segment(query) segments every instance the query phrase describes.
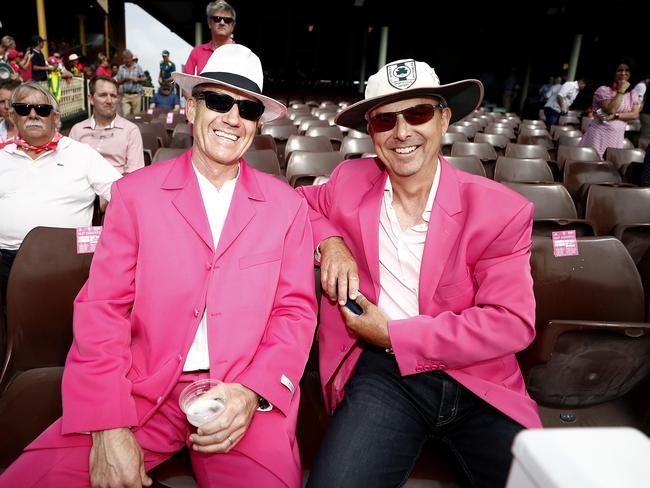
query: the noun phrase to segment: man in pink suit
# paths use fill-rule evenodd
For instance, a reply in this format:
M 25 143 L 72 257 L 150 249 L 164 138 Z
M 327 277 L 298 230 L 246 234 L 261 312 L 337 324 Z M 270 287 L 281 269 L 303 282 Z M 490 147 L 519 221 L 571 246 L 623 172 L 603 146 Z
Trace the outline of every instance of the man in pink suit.
M 529 344 L 534 338 L 534 298 L 529 265 L 533 208 L 528 201 L 495 182 L 454 169 L 440 154 L 440 142 L 449 124 L 466 116 L 479 106 L 484 88 L 477 79 L 441 85 L 433 69 L 425 63 L 407 59 L 388 64 L 368 80 L 366 98 L 338 114 L 335 123 L 370 133 L 378 157 L 350 160 L 339 165 L 326 184 L 301 189 L 313 212 L 314 246 L 319 245 L 323 290 L 319 336 L 321 378 L 327 405 L 334 415 L 309 480 L 309 487 L 399 486 L 406 480 L 425 443 L 434 438 L 456 458 L 462 479 L 470 486 L 504 486 L 511 460 L 510 447 L 515 434 L 523 428 L 541 427 L 536 404 L 529 398 L 515 355 Z M 344 305 L 349 295 L 361 309 L 354 313 Z
M 306 202 L 281 181 L 248 167 L 242 156 L 251 143 L 258 125 L 286 114 L 285 106 L 261 94 L 263 77 L 260 59 L 243 45 L 227 45 L 217 50 L 200 76 L 173 73 L 174 80 L 191 95 L 186 112 L 195 129 L 192 149 L 175 159 L 133 173 L 113 187 L 113 194 L 88 281 L 75 301 L 74 340 L 65 368 L 63 383 L 63 417 L 44 432 L 0 478 L 1 487 L 150 486 L 153 480 L 145 473 L 187 444 L 199 487 L 300 487 L 301 471 L 295 428 L 300 397 L 298 386 L 308 356 L 316 323 L 316 306 L 313 285 L 313 246 Z M 193 429 L 179 407 L 179 394 L 192 381 L 210 377 L 224 382 L 206 393 L 206 398 L 227 397 L 222 415 Z

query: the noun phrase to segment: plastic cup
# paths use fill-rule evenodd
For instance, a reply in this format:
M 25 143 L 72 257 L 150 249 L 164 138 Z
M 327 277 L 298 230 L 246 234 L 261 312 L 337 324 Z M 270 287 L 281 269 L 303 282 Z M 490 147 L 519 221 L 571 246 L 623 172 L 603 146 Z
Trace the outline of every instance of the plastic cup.
M 189 423 L 196 427 L 199 427 L 204 424 L 215 419 L 221 414 L 225 407 L 227 399 L 223 393 L 208 393 L 210 389 L 214 388 L 221 383 L 218 379 L 205 378 L 194 382 L 187 386 L 181 393 L 179 399 L 179 405 L 182 411 L 185 413 Z

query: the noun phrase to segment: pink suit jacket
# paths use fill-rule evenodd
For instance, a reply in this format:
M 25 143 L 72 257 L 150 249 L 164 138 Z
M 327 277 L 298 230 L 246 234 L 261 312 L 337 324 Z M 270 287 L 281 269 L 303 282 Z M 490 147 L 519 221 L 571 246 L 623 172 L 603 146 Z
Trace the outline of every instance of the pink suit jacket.
M 216 252 L 189 150 L 177 158 L 139 170 L 114 185 L 102 235 L 93 259 L 89 278 L 74 303 L 74 341 L 64 369 L 62 434 L 69 434 L 128 426 L 141 427 L 176 385 L 203 312 L 207 305 L 210 375 L 223 381 L 243 383 L 275 405 L 271 412 L 257 412 L 250 427 L 237 449 L 265 466 L 292 486 L 299 486 L 301 473 L 295 428 L 300 398 L 298 387 L 308 357 L 316 324 L 312 237 L 307 205 L 290 187 L 275 178 L 250 168 L 242 160 L 239 178 Z M 295 458 L 288 462 L 277 455 L 277 446 L 282 443 Z M 89 442 L 87 435 L 62 436 L 68 444 Z
M 526 199 L 497 183 L 455 169 L 440 157 L 441 173 L 439 186 L 433 206 L 422 259 L 419 290 L 420 315 L 408 319 L 389 321 L 389 333 L 401 374 L 408 375 L 431 370 L 443 370 L 477 395 L 525 427 L 541 427 L 537 405 L 528 395 L 515 355 L 532 342 L 535 332 L 535 305 L 529 264 L 533 207 Z M 387 175 L 378 159 L 354 159 L 339 165 L 325 185 L 302 188 L 301 192 L 318 216 L 312 219 L 315 245 L 328 236 L 341 235 L 350 248 L 358 264 L 361 290 L 373 303 L 377 303 L 379 292 L 379 227 L 380 207 Z M 346 384 L 362 351 L 362 346 L 347 330 L 337 306 L 322 296 L 319 338 L 321 379 L 328 408 L 332 411 L 343 397 Z

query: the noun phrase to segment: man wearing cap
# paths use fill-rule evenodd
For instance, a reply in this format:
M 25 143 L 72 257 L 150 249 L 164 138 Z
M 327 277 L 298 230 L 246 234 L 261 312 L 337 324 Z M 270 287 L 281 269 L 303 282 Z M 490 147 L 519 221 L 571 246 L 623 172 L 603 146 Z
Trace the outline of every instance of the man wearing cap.
M 171 77 L 169 82 L 163 82 L 158 90 L 151 99 L 149 108 L 166 108 L 170 110 L 177 111 L 180 109 L 180 100 L 177 94 L 173 90 Z
M 32 38 L 31 48 L 32 56 L 32 80 L 37 81 L 47 81 L 47 74 L 55 69 L 54 67 L 47 64 L 42 50 L 45 45 L 46 40 L 38 35 L 34 35 Z
M 117 114 L 117 106 L 119 99 L 117 82 L 111 77 L 97 75 L 89 83 L 89 101 L 93 109 L 93 115 L 88 119 L 74 125 L 69 133 L 70 138 L 89 145 L 107 159 L 122 175 L 130 173 L 144 166 L 144 159 L 142 135 L 138 127 L 132 122 L 122 117 Z
M 207 61 L 215 50 L 221 46 L 234 43 L 232 36 L 236 23 L 236 14 L 234 8 L 224 0 L 217 0 L 209 3 L 206 8 L 207 19 L 211 34 L 211 38 L 210 42 L 194 47 L 189 56 L 183 68 L 183 72 L 189 74 L 194 74 L 201 73 Z
M 314 247 L 319 246 L 323 291 L 319 332 L 320 369 L 326 406 L 334 414 L 309 479 L 309 487 L 399 486 L 407 479 L 427 439 L 436 439 L 459 460 L 463 479 L 472 486 L 504 486 L 511 460 L 510 447 L 514 436 L 521 428 L 541 427 L 536 404 L 528 396 L 515 354 L 531 343 L 535 332 L 535 311 L 529 262 L 533 205 L 498 183 L 454 169 L 441 155 L 440 144 L 449 124 L 464 118 L 480 105 L 483 88 L 478 80 L 468 80 L 442 85 L 431 66 L 408 58 L 388 64 L 368 80 L 366 98 L 339 113 L 335 123 L 371 134 L 377 156 L 342 162 L 325 185 L 301 188 L 313 212 Z M 344 306 L 349 295 L 360 308 L 359 316 Z
M 61 486 L 150 486 L 151 480 L 145 473 L 187 445 L 199 487 L 301 487 L 301 470 L 295 429 L 300 398 L 299 386 L 316 326 L 316 306 L 313 282 L 313 251 L 307 204 L 284 182 L 249 167 L 242 158 L 260 124 L 286 115 L 284 105 L 261 94 L 264 74 L 258 57 L 242 45 L 227 45 L 214 52 L 201 76 L 174 73 L 173 78 L 188 93 L 187 117 L 194 126 L 194 147 L 175 159 L 149 166 L 124 178 L 115 184 L 88 281 L 75 301 L 73 344 L 66 363 L 62 388 L 63 417 L 42 434 L 0 478 L 0 487 Z M 226 407 L 219 416 L 194 430 L 179 406 L 180 392 L 194 381 L 209 378 L 221 380 L 203 399 L 224 398 Z
M 159 79 L 158 80 L 159 84 L 168 83 L 172 82 L 171 75 L 176 69 L 175 63 L 170 60 L 169 56 L 170 54 L 168 50 L 164 50 L 162 53 L 162 60 L 160 63 Z
M 68 58 L 70 65 L 69 71 L 76 77 L 83 77 L 83 70 L 84 66 L 79 62 L 79 56 L 75 53 L 71 53 Z

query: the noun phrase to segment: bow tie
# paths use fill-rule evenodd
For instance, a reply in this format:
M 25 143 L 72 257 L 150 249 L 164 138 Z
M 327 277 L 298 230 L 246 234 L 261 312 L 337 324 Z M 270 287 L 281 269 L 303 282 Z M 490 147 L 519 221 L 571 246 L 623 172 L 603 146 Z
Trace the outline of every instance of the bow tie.
M 27 142 L 22 138 L 18 135 L 15 136 L 12 142 L 16 144 L 16 146 L 21 148 L 26 151 L 33 151 L 37 154 L 48 151 L 52 150 L 56 150 L 59 142 L 63 136 L 57 132 L 51 141 L 45 144 L 39 146 L 35 146 Z

